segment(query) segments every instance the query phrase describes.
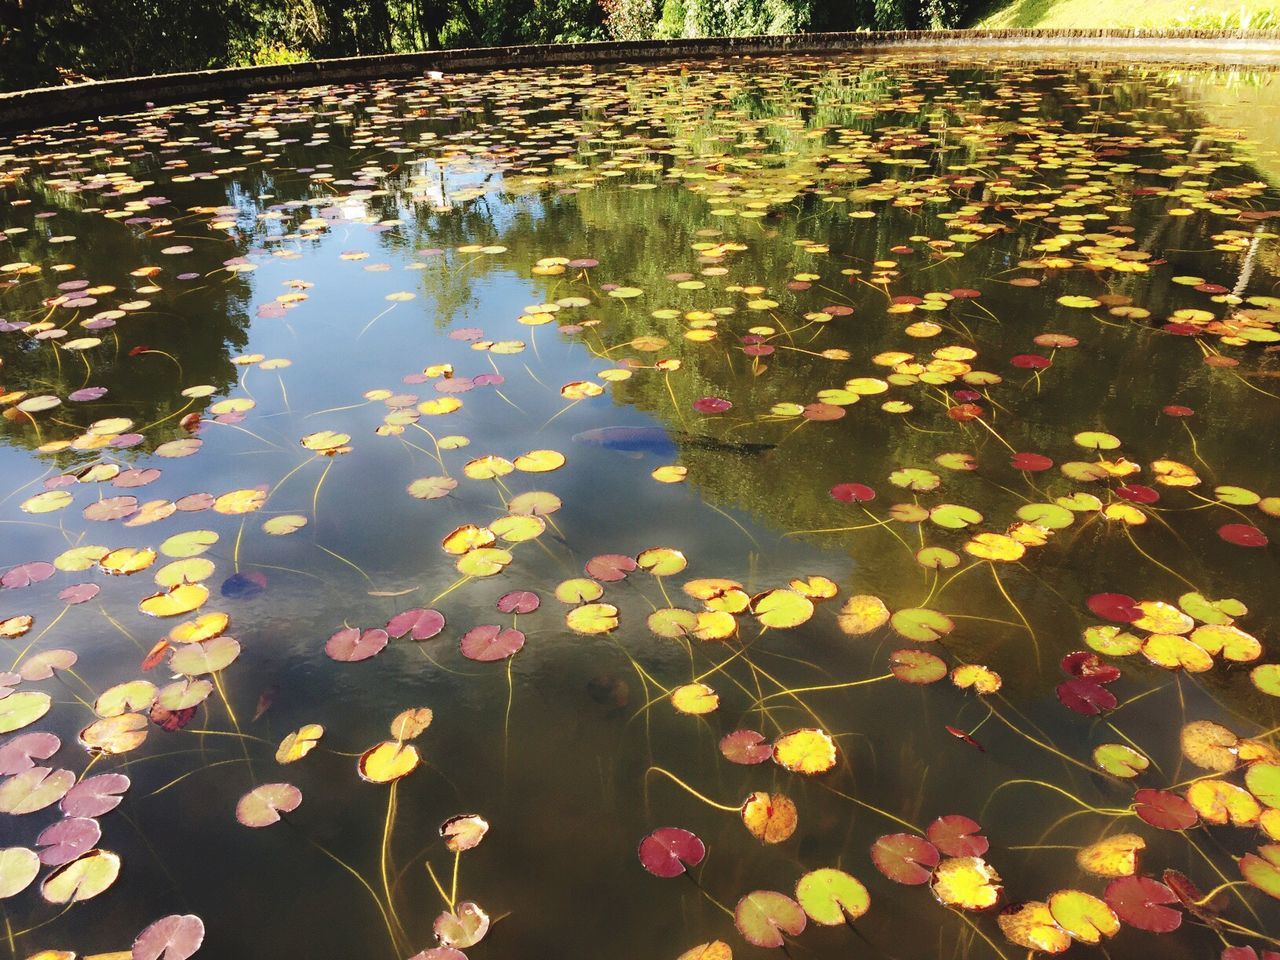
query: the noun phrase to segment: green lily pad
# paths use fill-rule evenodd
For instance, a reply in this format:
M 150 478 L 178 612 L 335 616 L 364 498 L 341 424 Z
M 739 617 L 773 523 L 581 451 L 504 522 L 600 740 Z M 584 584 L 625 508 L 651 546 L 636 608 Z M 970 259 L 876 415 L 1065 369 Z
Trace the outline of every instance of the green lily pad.
M 26 889 L 35 878 L 40 869 L 40 860 L 35 851 L 22 847 L 0 848 L 0 899 L 11 897 Z
M 954 623 L 943 614 L 924 608 L 908 608 L 894 613 L 890 619 L 892 627 L 901 637 L 916 642 L 933 642 L 954 631 Z
M 1249 766 L 1246 772 L 1245 781 L 1248 790 L 1261 802 L 1265 805 L 1272 808 L 1280 808 L 1280 764 L 1268 763 L 1256 763 Z
M 810 919 L 821 925 L 833 926 L 858 919 L 869 910 L 870 899 L 867 889 L 859 880 L 844 871 L 833 868 L 820 868 L 807 873 L 798 880 L 796 887 L 796 899 Z
M 1145 755 L 1124 744 L 1110 743 L 1101 745 L 1093 750 L 1093 759 L 1096 767 L 1112 775 L 1123 778 L 1134 778 L 1149 767 L 1150 761 Z
M 0 700 L 0 734 L 7 733 L 23 728 L 44 716 L 51 707 L 51 699 L 47 694 L 37 691 L 24 691 L 11 694 Z

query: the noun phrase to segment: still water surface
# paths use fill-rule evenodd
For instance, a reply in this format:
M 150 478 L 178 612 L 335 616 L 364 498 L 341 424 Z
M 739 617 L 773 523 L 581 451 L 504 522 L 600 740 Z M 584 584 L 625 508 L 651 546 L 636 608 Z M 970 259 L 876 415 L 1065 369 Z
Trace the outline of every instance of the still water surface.
M 985 957 L 1067 950 L 1191 959 L 1280 937 L 1277 790 L 1275 629 L 1279 382 L 1272 75 L 1074 62 L 797 58 L 504 72 L 271 93 L 11 135 L 0 143 L 3 564 L 7 742 L 39 730 L 61 738 L 42 786 L 9 749 L 0 807 L 0 844 L 30 850 L 65 810 L 71 780 L 124 773 L 123 801 L 45 864 L 11 852 L 0 875 L 11 954 L 125 952 L 148 923 L 175 913 L 201 917 L 206 957 L 404 958 L 452 941 L 472 958 L 666 958 L 720 939 L 739 957 L 765 956 L 780 924 L 790 957 Z M 777 897 L 813 869 L 836 867 L 854 930 L 804 895 L 814 919 Z M 706 851 L 689 876 L 655 877 L 674 861 L 636 855 L 642 839 L 662 826 L 692 831 Z M 917 834 L 950 814 L 971 818 L 986 842 L 933 833 L 910 843 L 924 867 L 885 862 L 884 835 Z M 260 829 L 236 823 L 240 798 L 267 783 L 291 811 Z M 460 813 L 482 816 L 489 832 L 455 859 L 439 828 Z M 314 750 L 278 763 L 281 740 L 312 723 L 324 727 Z M 488 921 L 460 930 L 436 922 L 450 904 L 478 903 Z M 721 739 L 739 729 L 760 734 L 751 763 L 731 763 Z

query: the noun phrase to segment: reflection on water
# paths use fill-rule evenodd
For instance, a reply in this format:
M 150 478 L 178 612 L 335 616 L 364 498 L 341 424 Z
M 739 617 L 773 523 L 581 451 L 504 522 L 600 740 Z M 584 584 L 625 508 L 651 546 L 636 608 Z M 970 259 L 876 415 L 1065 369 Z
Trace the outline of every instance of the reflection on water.
M 792 956 L 1006 956 L 1105 939 L 1109 956 L 1215 957 L 1223 945 L 1274 946 L 1280 832 L 1274 634 L 1277 296 L 1267 151 L 1206 106 L 1231 78 L 1156 67 L 891 58 L 767 60 L 511 72 L 320 88 L 189 106 L 14 135 L 0 147 L 4 520 L 3 629 L 11 661 L 0 701 L 1 894 L 14 957 L 124 951 L 152 920 L 188 914 L 143 936 L 135 956 L 187 957 L 203 925 L 208 957 L 408 957 L 445 943 L 476 957 L 673 957 L 717 939 L 747 957 L 782 941 Z

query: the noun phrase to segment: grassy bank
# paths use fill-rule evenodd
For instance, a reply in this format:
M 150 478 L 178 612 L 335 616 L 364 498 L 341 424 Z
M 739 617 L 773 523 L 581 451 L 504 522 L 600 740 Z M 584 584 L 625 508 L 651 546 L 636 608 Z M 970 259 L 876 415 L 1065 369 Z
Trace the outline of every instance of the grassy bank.
M 1010 3 L 996 4 L 973 25 L 988 28 L 1089 28 L 1216 29 L 1280 29 L 1280 2 L 1266 2 L 1233 0 L 1142 0 L 1014 0 Z

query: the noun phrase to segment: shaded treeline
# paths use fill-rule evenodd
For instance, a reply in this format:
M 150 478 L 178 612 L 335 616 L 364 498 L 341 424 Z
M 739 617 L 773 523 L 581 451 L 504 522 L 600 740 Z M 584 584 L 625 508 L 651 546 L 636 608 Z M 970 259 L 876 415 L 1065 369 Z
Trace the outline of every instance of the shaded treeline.
M 0 0 L 0 89 L 15 89 L 78 81 L 253 64 L 292 62 L 307 59 L 469 46 L 843 30 L 954 27 L 967 19 L 976 0 L 220 0 L 196 4 L 183 0 Z

